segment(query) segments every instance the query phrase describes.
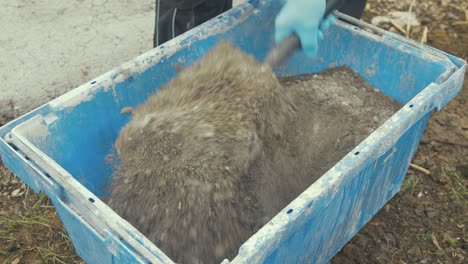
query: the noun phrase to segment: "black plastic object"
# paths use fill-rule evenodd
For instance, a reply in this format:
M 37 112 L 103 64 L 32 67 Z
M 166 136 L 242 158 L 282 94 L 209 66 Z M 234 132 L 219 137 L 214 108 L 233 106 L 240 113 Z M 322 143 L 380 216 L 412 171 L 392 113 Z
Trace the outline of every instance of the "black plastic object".
M 277 67 L 279 65 L 297 49 L 301 49 L 301 43 L 299 38 L 296 33 L 292 33 L 291 35 L 281 41 L 281 43 L 276 46 L 270 51 L 265 60 L 265 63 L 269 65 L 273 68 Z M 328 0 L 326 4 L 326 8 L 324 16 L 325 17 L 335 10 L 340 8 L 345 4 L 346 0 Z

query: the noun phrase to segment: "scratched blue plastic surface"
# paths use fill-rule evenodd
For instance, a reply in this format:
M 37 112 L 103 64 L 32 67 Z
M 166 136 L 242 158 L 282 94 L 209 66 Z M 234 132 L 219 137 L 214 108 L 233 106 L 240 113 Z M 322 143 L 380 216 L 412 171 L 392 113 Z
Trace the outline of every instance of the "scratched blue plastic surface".
M 448 57 L 442 58 L 427 54 L 427 50 L 422 50 L 408 45 L 388 36 L 379 36 L 348 24 L 339 24 L 332 27 L 321 44 L 318 59 L 307 59 L 299 51 L 276 72 L 280 76 L 317 72 L 334 66 L 347 65 L 384 93 L 407 105 L 381 131 L 369 140 L 358 146 L 317 183 L 289 205 L 274 219 L 242 246 L 238 256 L 232 261 L 236 263 L 295 263 L 299 262 L 326 263 L 399 189 L 431 113 L 432 109 L 440 109 L 458 93 L 461 88 L 466 62 L 433 49 L 428 49 Z M 87 100 L 68 108 L 56 108 L 47 104 L 0 128 L 0 138 L 4 137 L 16 126 L 37 115 L 47 116 L 53 113 L 58 119 L 48 125 L 49 136 L 41 138 L 30 138 L 34 144 L 98 197 L 105 197 L 112 169 L 106 161 L 106 156 L 112 152 L 112 146 L 121 127 L 129 120 L 129 115 L 120 114 L 121 109 L 128 106 L 135 107 L 177 74 L 175 63 L 187 66 L 199 58 L 220 40 L 225 40 L 235 44 L 261 61 L 273 44 L 273 20 L 279 6 L 277 2 L 266 1 L 264 7 L 252 10 L 250 4 L 245 4 L 173 40 L 169 43 L 135 59 L 130 65 L 148 65 L 143 72 L 134 72 L 130 66 L 124 66 L 104 76 L 94 85 L 88 84 L 91 92 L 91 87 L 97 87 Z M 31 160 L 27 160 L 4 141 L 0 139 L 0 154 L 6 166 L 37 192 L 44 191 L 52 199 L 78 253 L 88 263 L 122 263 L 139 262 L 144 260 L 109 230 L 96 230 L 97 223 L 85 221 L 81 204 L 89 201 L 78 201 L 65 189 L 60 186 Z M 112 87 L 104 89 L 103 80 L 117 80 L 119 72 L 130 72 L 125 78 Z M 162 50 L 172 49 L 177 43 L 182 46 L 172 55 L 159 57 L 158 53 Z M 58 98 L 54 102 L 59 103 L 70 99 Z M 221 23 L 231 27 L 222 28 Z M 210 35 L 213 30 L 220 32 Z

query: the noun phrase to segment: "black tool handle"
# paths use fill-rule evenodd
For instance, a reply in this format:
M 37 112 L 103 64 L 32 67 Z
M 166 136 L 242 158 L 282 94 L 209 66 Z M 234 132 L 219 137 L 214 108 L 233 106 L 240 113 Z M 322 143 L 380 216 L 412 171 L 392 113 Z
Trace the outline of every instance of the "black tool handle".
M 297 49 L 301 49 L 301 43 L 299 38 L 296 33 L 292 33 L 291 35 L 281 41 L 277 46 L 272 49 L 265 60 L 265 63 L 269 65 L 273 68 L 277 67 L 279 65 Z M 328 16 L 333 11 L 342 7 L 346 0 L 327 0 L 326 4 L 326 8 L 325 12 L 324 17 Z

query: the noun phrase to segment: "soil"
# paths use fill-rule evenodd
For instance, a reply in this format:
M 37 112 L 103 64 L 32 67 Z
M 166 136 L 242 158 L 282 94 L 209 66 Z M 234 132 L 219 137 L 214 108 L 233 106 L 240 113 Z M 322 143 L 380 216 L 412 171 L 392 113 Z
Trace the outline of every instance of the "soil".
M 266 157 L 260 158 L 251 174 L 258 175 L 263 181 L 258 184 L 262 204 L 269 205 L 264 217 L 269 220 L 327 171 L 401 107 L 399 103 L 384 95 L 374 88 L 357 74 L 347 67 L 339 67 L 323 71 L 317 74 L 296 76 L 279 80 L 292 98 L 296 109 L 296 116 L 287 125 L 283 145 L 276 147 L 275 151 L 266 151 Z
M 115 144 L 120 158 L 111 188 L 109 206 L 131 223 L 178 263 L 220 263 L 226 255 L 234 257 L 238 248 L 256 229 L 259 209 L 248 172 L 251 164 L 261 152 L 265 144 L 278 144 L 280 140 L 287 121 L 293 117 L 293 106 L 284 89 L 271 72 L 230 44 L 222 43 L 194 65 L 180 72 L 178 76 L 134 111 L 132 119 L 122 130 Z
M 427 175 L 418 170 L 410 169 L 400 192 L 337 254 L 331 263 L 467 263 L 468 234 L 466 229 L 468 205 L 468 149 L 465 144 L 468 140 L 468 76 L 465 75 L 464 89 L 440 112 L 433 113 L 413 163 L 430 170 L 431 174 Z M 75 254 L 72 246 L 64 247 L 69 241 L 59 219 L 47 198 L 36 195 L 3 167 L 0 167 L 0 182 L 6 182 L 0 188 L 0 263 L 83 263 Z M 420 41 L 425 27 L 428 28 L 427 41 L 429 45 L 468 60 L 468 27 L 467 6 L 464 0 L 430 0 L 416 1 L 412 9 L 422 25 L 412 27 L 409 37 Z M 372 17 L 386 15 L 391 11 L 408 11 L 412 1 L 384 1 L 370 0 L 363 20 L 370 22 Z M 13 220 L 36 219 L 48 219 L 48 225 L 52 228 L 41 228 L 40 224 L 18 221 L 6 228 L 7 219 Z M 380 27 L 403 34 L 390 24 L 381 24 Z M 16 198 L 11 195 L 16 189 L 21 189 Z M 43 205 L 31 210 L 33 204 Z M 5 122 L 11 118 L 11 113 L 8 117 L 0 122 Z M 46 254 L 42 253 L 44 248 L 49 249 Z M 57 237 L 62 232 L 63 236 Z
M 400 108 L 400 104 L 383 95 L 346 67 L 331 69 L 315 75 L 297 76 L 279 81 L 270 69 L 262 66 L 233 46 L 222 43 L 195 65 L 183 71 L 170 83 L 133 112 L 133 118 L 122 130 L 116 143 L 119 160 L 108 204 L 178 263 L 220 263 L 224 258 L 233 259 L 242 243 L 329 169 L 347 153 Z

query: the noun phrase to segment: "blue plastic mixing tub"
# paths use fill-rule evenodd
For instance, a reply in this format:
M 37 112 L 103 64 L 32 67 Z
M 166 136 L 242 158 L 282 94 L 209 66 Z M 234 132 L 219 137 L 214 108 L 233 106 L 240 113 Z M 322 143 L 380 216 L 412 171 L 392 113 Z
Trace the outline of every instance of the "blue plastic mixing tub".
M 167 256 L 98 198 L 107 196 L 106 187 L 110 180 L 111 167 L 106 160 L 120 129 L 131 117 L 121 113 L 122 108 L 136 106 L 177 74 L 175 65 L 188 66 L 221 40 L 230 41 L 262 61 L 273 44 L 274 17 L 280 6 L 280 1 L 262 1 L 258 4 L 246 3 L 163 45 L 144 54 L 40 107 L 0 128 L 0 153 L 5 165 L 37 192 L 43 191 L 51 198 L 79 255 L 88 263 L 173 263 Z M 284 76 L 318 72 L 334 66 L 347 65 L 384 93 L 404 104 L 402 108 L 312 185 L 294 200 L 241 246 L 236 258 L 224 262 L 241 263 L 326 263 L 344 246 L 399 189 L 432 111 L 441 109 L 461 90 L 466 62 L 450 55 L 342 15 L 340 20 L 326 35 L 316 59 L 307 59 L 299 52 L 277 71 L 278 76 Z

